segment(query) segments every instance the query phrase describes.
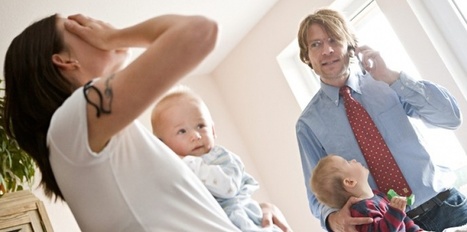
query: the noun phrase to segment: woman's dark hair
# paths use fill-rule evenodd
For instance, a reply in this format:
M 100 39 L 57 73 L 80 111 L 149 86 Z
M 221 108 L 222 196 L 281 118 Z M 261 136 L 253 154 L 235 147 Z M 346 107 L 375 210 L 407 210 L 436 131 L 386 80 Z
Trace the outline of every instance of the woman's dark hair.
M 57 24 L 58 15 L 54 14 L 34 23 L 28 27 L 12 41 L 7 51 L 4 65 L 5 91 L 5 106 L 3 114 L 5 123 L 4 127 L 8 135 L 16 139 L 21 148 L 27 152 L 35 161 L 42 175 L 41 183 L 44 187 L 45 193 L 50 199 L 54 196 L 64 199 L 54 176 L 49 160 L 49 152 L 46 143 L 46 137 L 52 115 L 56 110 L 73 92 L 73 88 L 70 82 L 64 78 L 57 67 L 52 63 L 52 55 L 65 50 L 63 36 L 58 29 Z

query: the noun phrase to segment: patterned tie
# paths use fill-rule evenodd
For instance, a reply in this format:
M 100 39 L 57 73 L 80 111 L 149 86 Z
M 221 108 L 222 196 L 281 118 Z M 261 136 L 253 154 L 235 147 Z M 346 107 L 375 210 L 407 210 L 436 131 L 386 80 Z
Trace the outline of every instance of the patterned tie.
M 387 193 L 390 189 L 394 189 L 396 193 L 402 196 L 409 196 L 412 192 L 408 184 L 402 174 L 383 138 L 379 132 L 376 126 L 363 106 L 352 97 L 348 86 L 340 87 L 340 93 L 343 97 L 347 116 L 360 148 L 364 156 L 370 171 L 373 176 L 380 191 Z

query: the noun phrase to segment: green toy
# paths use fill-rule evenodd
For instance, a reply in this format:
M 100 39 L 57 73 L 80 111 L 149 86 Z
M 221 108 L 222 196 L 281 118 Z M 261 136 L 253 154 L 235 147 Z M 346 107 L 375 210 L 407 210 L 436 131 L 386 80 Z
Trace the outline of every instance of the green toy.
M 408 197 L 407 198 L 407 205 L 410 206 L 414 204 L 415 200 L 415 195 L 413 194 Z M 391 200 L 393 197 L 398 196 L 400 196 L 392 189 L 390 189 L 387 194 L 389 200 Z

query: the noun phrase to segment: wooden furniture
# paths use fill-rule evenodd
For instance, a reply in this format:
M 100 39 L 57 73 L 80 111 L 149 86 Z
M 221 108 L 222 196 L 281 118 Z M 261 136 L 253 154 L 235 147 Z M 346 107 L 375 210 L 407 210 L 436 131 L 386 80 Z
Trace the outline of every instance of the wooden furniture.
M 6 194 L 0 198 L 0 232 L 53 232 L 52 227 L 43 204 L 33 193 L 27 190 L 21 191 Z

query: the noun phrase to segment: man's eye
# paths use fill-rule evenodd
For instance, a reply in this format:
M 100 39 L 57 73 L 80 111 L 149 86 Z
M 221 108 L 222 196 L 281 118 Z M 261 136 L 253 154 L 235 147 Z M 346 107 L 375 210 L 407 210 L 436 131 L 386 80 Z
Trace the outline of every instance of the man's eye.
M 311 43 L 310 46 L 312 48 L 316 48 L 320 46 L 321 44 L 321 42 L 319 41 L 315 41 Z
M 206 127 L 206 125 L 204 124 L 199 124 L 198 127 L 198 129 L 201 129 Z

